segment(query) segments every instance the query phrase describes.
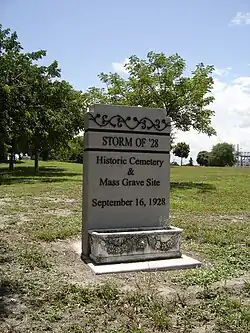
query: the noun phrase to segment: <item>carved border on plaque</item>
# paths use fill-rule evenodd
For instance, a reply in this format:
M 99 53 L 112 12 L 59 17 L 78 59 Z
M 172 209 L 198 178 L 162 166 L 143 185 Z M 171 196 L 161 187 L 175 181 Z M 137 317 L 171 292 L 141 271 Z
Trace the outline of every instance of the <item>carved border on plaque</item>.
M 133 130 L 139 127 L 142 130 L 147 130 L 154 129 L 160 132 L 167 128 L 170 124 L 164 119 L 156 119 L 153 121 L 147 117 L 142 117 L 144 118 L 139 119 L 136 117 L 125 117 L 125 118 L 120 115 L 117 115 L 110 117 L 107 115 L 96 114 L 95 116 L 90 113 L 89 116 L 89 120 L 93 121 L 96 124 L 100 127 L 104 127 L 109 125 L 113 127 L 114 128 L 121 128 L 125 127 L 131 130 Z

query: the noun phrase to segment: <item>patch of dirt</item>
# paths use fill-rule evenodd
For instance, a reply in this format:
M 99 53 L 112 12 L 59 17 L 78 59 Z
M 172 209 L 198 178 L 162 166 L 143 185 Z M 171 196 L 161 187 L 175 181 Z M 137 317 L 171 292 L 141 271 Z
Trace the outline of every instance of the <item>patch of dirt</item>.
M 3 226 L 8 223 L 5 223 L 9 221 L 9 215 L 1 215 L 0 218 L 0 226 Z
M 72 211 L 71 211 L 67 209 L 55 209 L 53 210 L 48 210 L 44 212 L 43 211 L 43 215 L 56 215 L 58 217 L 64 217 L 68 216 L 72 214 Z
M 148 291 L 146 290 L 152 289 L 166 296 L 173 296 L 178 292 L 182 292 L 182 288 L 171 284 L 170 280 L 167 275 L 172 273 L 170 272 L 157 271 L 157 272 L 152 271 L 148 272 L 133 272 L 104 275 L 95 275 L 87 265 L 81 259 L 81 238 L 75 238 L 70 240 L 66 240 L 50 243 L 50 247 L 54 253 L 59 271 L 64 274 L 68 281 L 72 283 L 77 283 L 82 285 L 86 285 L 96 283 L 115 283 L 122 291 L 135 290 Z M 45 248 L 49 248 L 47 244 Z
M 181 213 L 175 212 L 171 214 L 170 215 L 170 220 L 174 220 L 180 218 L 185 219 L 185 217 L 194 220 L 195 218 L 199 220 L 200 219 L 204 220 L 211 222 L 219 222 L 217 221 L 224 222 L 222 221 L 229 222 L 238 222 L 245 221 L 249 219 L 250 219 L 250 214 L 246 213 L 241 214 L 237 215 L 230 215 L 222 214 L 224 215 L 210 214 L 206 215 L 202 214 L 185 213 L 179 212 Z
M 8 214 L 0 216 L 0 228 L 2 227 L 6 227 L 6 226 L 14 224 L 17 225 L 22 225 L 22 224 L 31 220 L 29 214 L 19 213 L 15 214 Z
M 32 197 L 32 200 L 40 201 L 44 200 L 48 200 L 48 197 L 46 196 L 47 197 L 43 196 L 36 196 Z
M 172 288 L 168 286 L 161 286 L 163 287 L 159 287 L 158 291 L 160 292 L 158 293 L 164 297 L 177 297 L 177 293 L 178 294 L 176 289 L 174 288 Z
M 79 283 L 84 285 L 95 282 L 95 276 L 85 263 L 81 259 L 80 254 L 81 256 L 81 243 L 76 239 L 70 240 L 54 242 L 50 243 L 51 248 L 54 253 L 56 259 L 58 270 L 63 273 L 67 276 L 67 280 L 72 283 Z M 48 246 L 46 243 L 46 249 Z
M 12 198 L 6 197 L 4 198 L 0 198 L 0 206 L 5 206 L 5 205 L 10 203 L 14 200 Z
M 194 329 L 192 329 L 192 333 L 210 333 L 215 332 L 215 324 L 207 324 L 207 325 L 200 327 L 198 327 Z
M 38 197 L 33 197 L 33 200 L 37 200 L 40 201 L 44 200 L 49 201 L 55 203 L 62 203 L 71 204 L 76 202 L 79 201 L 79 200 L 67 198 L 59 198 L 51 197 L 36 196 Z
M 19 213 L 18 215 L 19 217 L 19 222 L 18 220 L 17 224 L 20 225 L 31 220 L 30 215 L 30 214 Z
M 223 288 L 227 290 L 233 290 L 234 294 L 237 294 L 237 291 L 241 290 L 244 286 L 246 281 L 247 282 L 250 282 L 250 273 L 247 273 L 237 278 L 233 278 L 229 280 L 220 281 L 213 284 L 213 287 Z
M 220 221 L 224 221 L 237 222 L 241 222 L 241 221 L 243 222 L 250 218 L 250 216 L 247 214 L 243 214 L 245 215 L 219 215 L 218 217 Z

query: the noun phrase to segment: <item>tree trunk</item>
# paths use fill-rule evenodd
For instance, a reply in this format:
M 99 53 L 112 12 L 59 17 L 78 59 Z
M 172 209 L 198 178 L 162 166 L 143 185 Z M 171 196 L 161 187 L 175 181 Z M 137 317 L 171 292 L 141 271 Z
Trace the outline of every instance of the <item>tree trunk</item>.
M 42 153 L 42 157 L 43 161 L 48 161 L 49 154 L 48 150 L 44 149 Z
M 13 171 L 14 169 L 14 154 L 15 153 L 11 152 L 9 162 L 9 171 Z
M 15 153 L 15 142 L 16 141 L 12 140 L 11 151 L 10 150 L 9 166 L 9 171 L 11 171 L 11 173 L 14 169 Z
M 181 156 L 181 167 L 183 163 L 183 158 Z
M 35 172 L 36 174 L 39 170 L 39 156 L 37 148 L 35 151 L 35 157 L 34 164 Z

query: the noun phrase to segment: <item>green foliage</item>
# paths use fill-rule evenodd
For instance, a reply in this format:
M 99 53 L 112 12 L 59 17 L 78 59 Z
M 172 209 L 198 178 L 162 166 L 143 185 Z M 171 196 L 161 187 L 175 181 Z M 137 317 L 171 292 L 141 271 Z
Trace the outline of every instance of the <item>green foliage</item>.
M 29 108 L 27 108 L 32 97 L 33 91 L 30 89 L 36 79 L 33 73 L 37 70 L 38 66 L 32 65 L 33 61 L 37 61 L 47 54 L 44 50 L 30 53 L 22 53 L 22 47 L 18 39 L 16 32 L 10 33 L 10 29 L 3 29 L 1 24 L 0 27 L 0 94 L 1 98 L 0 109 L 0 140 L 2 144 L 10 144 L 10 152 L 13 154 L 16 148 L 18 140 L 23 136 L 28 135 L 30 130 L 28 123 L 31 116 Z
M 181 158 L 181 166 L 182 164 L 182 160 L 183 158 L 187 158 L 189 154 L 190 150 L 190 149 L 189 145 L 184 142 L 180 142 L 174 147 L 173 152 L 173 153 L 176 157 L 177 156 Z
M 51 156 L 51 159 L 54 159 L 62 161 L 69 161 L 79 163 L 83 163 L 83 159 L 84 143 L 83 136 L 78 136 L 69 141 L 67 145 L 63 146 L 57 151 L 55 150 Z
M 228 296 L 218 296 L 214 302 L 210 302 L 209 306 L 210 310 L 217 318 L 216 322 L 217 326 L 217 332 L 249 332 L 250 328 L 250 312 L 249 305 L 242 303 L 240 299 L 229 298 Z
M 7 161 L 7 158 L 9 146 L 4 142 L 0 140 L 0 162 L 4 162 Z M 1 138 L 1 133 L 0 136 Z
M 220 143 L 214 146 L 213 147 L 211 152 L 203 151 L 199 152 L 197 156 L 197 163 L 202 166 L 216 166 L 220 167 L 231 166 L 235 165 L 236 161 L 236 153 L 233 145 L 225 142 L 224 143 Z
M 225 265 L 218 265 L 214 268 L 204 268 L 200 269 L 190 270 L 186 272 L 182 275 L 176 276 L 172 278 L 172 282 L 176 283 L 177 282 L 180 284 L 187 286 L 194 285 L 198 285 L 203 287 L 204 288 L 208 288 L 212 283 L 225 279 L 232 277 L 234 272 L 232 267 L 224 264 Z
M 39 155 L 42 154 L 45 159 L 51 149 L 64 145 L 83 129 L 83 115 L 86 109 L 86 99 L 80 91 L 75 91 L 69 83 L 63 80 L 57 80 L 60 76 L 60 70 L 56 61 L 47 66 L 39 66 L 39 60 L 46 56 L 46 51 L 42 50 L 30 53 L 24 53 L 16 32 L 11 33 L 9 29 L 4 30 L 0 24 L 0 134 L 0 146 L 9 145 L 11 155 L 10 164 L 11 170 L 13 167 L 13 154 L 21 149 L 35 156 L 35 168 L 38 169 L 38 163 Z
M 85 106 L 86 108 L 92 105 L 93 104 L 108 104 L 110 103 L 110 99 L 106 92 L 104 88 L 89 87 L 86 92 L 83 93 L 83 98 L 85 102 Z
M 218 166 L 222 167 L 227 166 L 233 166 L 236 162 L 236 158 L 234 146 L 231 144 L 224 142 L 225 143 L 220 143 L 214 146 L 213 147 L 211 152 L 209 156 L 209 165 L 212 166 Z
M 250 282 L 245 281 L 244 288 L 243 288 L 245 293 L 250 297 Z
M 201 166 L 208 166 L 209 164 L 209 157 L 210 153 L 206 151 L 200 151 L 197 156 L 197 160 L 196 158 L 197 163 Z
M 185 77 L 183 74 L 186 68 L 185 62 L 177 53 L 168 57 L 163 53 L 156 53 L 151 51 L 147 55 L 147 59 L 141 59 L 134 55 L 130 57 L 128 62 L 125 66 L 128 75 L 124 78 L 116 73 L 101 73 L 99 77 L 102 83 L 105 84 L 106 89 L 92 88 L 88 91 L 89 95 L 88 101 L 102 102 L 113 104 L 163 108 L 168 116 L 172 117 L 172 127 L 176 129 L 187 131 L 192 128 L 198 131 L 211 135 L 215 134 L 215 130 L 211 126 L 211 118 L 214 114 L 214 111 L 208 109 L 209 104 L 215 99 L 207 94 L 211 91 L 213 84 L 213 80 L 211 74 L 213 70 L 213 66 L 206 66 L 202 63 L 198 64 L 189 77 Z

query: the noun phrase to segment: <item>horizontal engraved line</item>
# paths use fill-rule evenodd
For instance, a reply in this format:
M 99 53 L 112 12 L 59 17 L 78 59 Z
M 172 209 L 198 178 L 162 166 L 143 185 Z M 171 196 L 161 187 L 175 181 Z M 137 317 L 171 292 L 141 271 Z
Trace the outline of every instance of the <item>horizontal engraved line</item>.
M 129 149 L 117 149 L 99 148 L 85 148 L 84 151 L 85 152 L 91 151 L 96 152 L 116 152 L 133 153 L 142 153 L 159 154 L 169 154 L 169 151 L 165 151 L 159 150 L 160 151 L 154 150 L 147 150 Z
M 89 128 L 85 130 L 85 133 L 90 132 L 102 132 L 113 133 L 134 134 L 142 134 L 149 135 L 166 136 L 170 136 L 170 133 L 155 132 L 145 131 L 140 131 L 128 130 L 124 130 L 106 129 L 93 128 Z

